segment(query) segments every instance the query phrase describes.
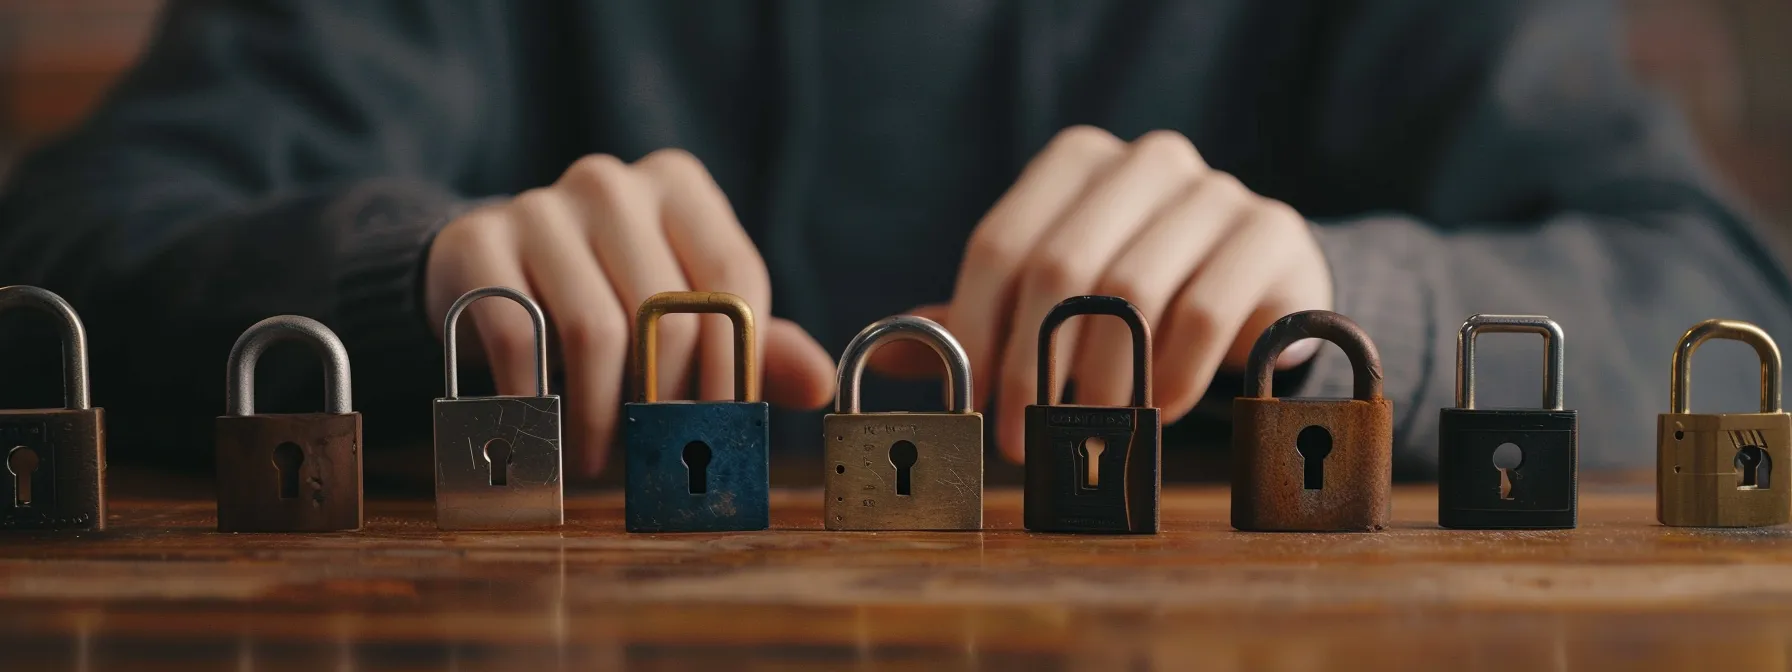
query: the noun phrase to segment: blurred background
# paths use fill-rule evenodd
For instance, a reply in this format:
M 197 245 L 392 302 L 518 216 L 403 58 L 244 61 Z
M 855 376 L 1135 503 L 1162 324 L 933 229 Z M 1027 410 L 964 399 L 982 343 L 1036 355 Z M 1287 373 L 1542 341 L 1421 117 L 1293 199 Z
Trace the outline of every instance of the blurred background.
M 1629 32 L 1629 58 L 1643 78 L 1678 103 L 1700 137 L 1708 158 L 1730 181 L 1774 231 L 1782 258 L 1792 256 L 1792 125 L 1792 39 L 1792 0 L 1623 0 Z M 0 0 L 0 180 L 24 149 L 79 120 L 145 45 L 163 0 Z

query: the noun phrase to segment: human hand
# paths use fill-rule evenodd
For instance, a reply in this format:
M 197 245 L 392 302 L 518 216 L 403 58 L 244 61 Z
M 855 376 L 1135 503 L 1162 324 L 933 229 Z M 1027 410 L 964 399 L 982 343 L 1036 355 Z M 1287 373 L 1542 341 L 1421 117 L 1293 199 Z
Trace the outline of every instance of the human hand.
M 972 232 L 951 304 L 920 307 L 913 312 L 940 321 L 957 337 L 969 355 L 979 396 L 997 413 L 996 439 L 1003 454 L 1017 463 L 1024 458 L 1024 407 L 1037 399 L 1037 328 L 1053 306 L 1067 297 L 1086 294 L 1118 295 L 1136 304 L 1154 329 L 1154 400 L 1171 423 L 1192 410 L 1221 366 L 1242 370 L 1256 337 L 1276 319 L 1293 311 L 1332 308 L 1331 272 L 1306 220 L 1288 205 L 1253 193 L 1231 175 L 1208 167 L 1191 142 L 1176 132 L 1155 131 L 1129 143 L 1091 126 L 1063 130 L 1030 164 Z M 1062 367 L 1077 384 L 1076 404 L 1127 405 L 1131 395 L 1131 343 L 1125 325 L 1114 318 L 1075 318 L 1062 325 L 1057 340 Z M 872 368 L 895 374 L 939 371 L 931 352 L 894 343 L 874 356 Z M 1283 351 L 1278 368 L 1294 367 L 1310 358 L 1320 343 L 1308 340 Z M 1061 396 L 1066 381 L 1061 374 L 1052 395 Z
M 446 226 L 433 241 L 426 261 L 424 299 L 429 318 L 439 334 L 446 311 L 461 294 L 483 286 L 506 285 L 537 299 L 549 317 L 565 375 L 567 472 L 592 477 L 603 468 L 627 387 L 628 351 L 638 304 L 656 292 L 681 290 L 722 291 L 739 295 L 752 306 L 760 325 L 758 351 L 766 399 L 778 405 L 813 408 L 832 398 L 834 362 L 798 324 L 769 316 L 771 293 L 767 268 L 719 187 L 696 158 L 680 150 L 660 150 L 630 165 L 608 155 L 590 155 L 575 162 L 556 183 L 468 212 Z M 670 315 L 658 321 L 658 394 L 661 399 L 687 398 L 691 370 L 699 364 L 697 399 L 733 399 L 732 327 L 724 315 Z M 469 308 L 478 345 L 462 351 L 484 351 L 500 395 L 529 395 L 535 388 L 533 332 L 527 314 L 512 302 L 488 299 Z

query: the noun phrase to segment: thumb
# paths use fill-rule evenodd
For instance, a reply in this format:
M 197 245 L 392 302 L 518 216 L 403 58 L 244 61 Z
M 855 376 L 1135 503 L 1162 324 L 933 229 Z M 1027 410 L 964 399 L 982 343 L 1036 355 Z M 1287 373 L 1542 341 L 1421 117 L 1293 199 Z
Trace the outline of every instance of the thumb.
M 889 341 L 871 353 L 867 368 L 881 375 L 898 379 L 921 380 L 942 378 L 946 367 L 937 354 L 925 344 L 909 340 Z M 944 304 L 931 304 L 917 307 L 904 314 L 922 317 L 938 322 L 950 330 L 950 326 L 945 324 L 948 305 Z
M 788 408 L 813 409 L 821 407 L 831 401 L 834 391 L 835 366 L 831 357 L 820 344 L 799 325 L 787 319 L 774 318 L 767 324 L 764 342 L 764 391 L 766 400 L 775 405 Z

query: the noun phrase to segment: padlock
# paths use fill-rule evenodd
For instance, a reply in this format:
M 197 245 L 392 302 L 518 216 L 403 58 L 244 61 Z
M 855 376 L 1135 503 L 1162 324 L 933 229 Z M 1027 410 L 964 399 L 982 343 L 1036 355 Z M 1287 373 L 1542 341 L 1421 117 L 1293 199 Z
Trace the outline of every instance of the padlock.
M 763 530 L 769 526 L 769 405 L 758 398 L 755 320 L 750 306 L 737 295 L 718 292 L 663 292 L 650 297 L 639 307 L 632 353 L 637 401 L 624 404 L 626 530 L 633 532 L 700 532 Z M 716 313 L 728 316 L 733 324 L 735 401 L 657 401 L 656 341 L 658 320 L 667 313 Z
M 1389 522 L 1392 462 L 1392 403 L 1382 396 L 1382 369 L 1375 345 L 1356 323 L 1336 312 L 1316 310 L 1289 314 L 1271 325 L 1256 341 L 1248 359 L 1243 395 L 1234 400 L 1232 435 L 1232 526 L 1243 531 L 1378 531 Z M 1352 400 L 1281 398 L 1272 397 L 1272 373 L 1277 358 L 1288 345 L 1309 338 L 1325 339 L 1339 346 L 1350 360 L 1354 375 Z
M 434 442 L 438 528 L 446 530 L 501 530 L 552 527 L 564 523 L 561 412 L 560 397 L 548 393 L 546 319 L 539 306 L 525 294 L 507 287 L 484 287 L 469 292 L 457 299 L 446 314 L 444 328 L 446 397 L 434 401 Z M 516 302 L 528 312 L 534 333 L 536 387 L 534 396 L 499 396 L 467 398 L 459 397 L 456 324 L 465 308 L 485 297 L 502 297 Z
M 983 416 L 971 410 L 973 396 L 968 357 L 956 339 L 940 325 L 925 318 L 905 315 L 887 318 L 869 325 L 847 345 L 839 363 L 835 412 L 824 416 L 824 526 L 831 530 L 979 530 L 982 526 L 983 460 Z M 860 378 L 872 350 L 892 340 L 915 340 L 927 344 L 947 363 L 947 412 L 860 412 Z
M 1758 325 L 1732 320 L 1707 320 L 1692 327 L 1679 341 L 1672 360 L 1673 374 L 1670 390 L 1672 412 L 1658 417 L 1658 520 L 1664 525 L 1682 527 L 1761 527 L 1787 523 L 1792 511 L 1792 490 L 1786 482 L 1792 461 L 1792 417 L 1781 410 L 1781 355 L 1775 342 Z M 1761 364 L 1760 413 L 1690 414 L 1690 361 L 1698 346 L 1713 338 L 1740 340 L 1754 348 Z
M 346 349 L 336 335 L 324 325 L 309 318 L 287 315 L 265 319 L 244 331 L 231 350 L 226 375 L 226 414 L 215 420 L 215 447 L 217 471 L 217 515 L 219 532 L 328 532 L 360 529 L 363 521 L 362 458 L 362 415 L 353 411 L 349 358 Z M 256 414 L 255 409 L 255 373 L 258 360 L 269 346 L 289 339 L 308 343 L 326 363 L 324 412 L 296 414 Z
M 0 409 L 0 450 L 5 456 L 0 517 L 0 530 L 43 529 L 102 530 L 106 526 L 105 475 L 105 430 L 102 410 L 90 405 L 86 335 L 81 319 L 63 298 L 47 290 L 29 286 L 0 287 L 0 312 L 18 307 L 36 308 L 61 318 L 65 409 Z
M 1456 407 L 1439 410 L 1439 453 L 1438 514 L 1441 527 L 1463 529 L 1563 529 L 1577 526 L 1578 413 L 1563 408 L 1564 335 L 1558 324 L 1548 317 L 1521 315 L 1474 315 L 1465 322 L 1458 334 Z M 1480 333 L 1535 333 L 1543 336 L 1546 350 L 1542 404 L 1538 409 L 1479 409 L 1475 401 L 1475 341 Z
M 1025 409 L 1025 463 L 1024 522 L 1026 529 L 1043 532 L 1156 534 L 1159 524 L 1161 415 L 1152 402 L 1152 353 L 1150 328 L 1141 312 L 1125 299 L 1113 296 L 1077 296 L 1062 301 L 1051 310 L 1039 326 L 1037 403 Z M 1069 318 L 1082 315 L 1106 315 L 1121 318 L 1131 330 L 1133 364 L 1131 406 L 1121 407 L 1052 404 L 1056 387 L 1054 346 L 1058 329 Z

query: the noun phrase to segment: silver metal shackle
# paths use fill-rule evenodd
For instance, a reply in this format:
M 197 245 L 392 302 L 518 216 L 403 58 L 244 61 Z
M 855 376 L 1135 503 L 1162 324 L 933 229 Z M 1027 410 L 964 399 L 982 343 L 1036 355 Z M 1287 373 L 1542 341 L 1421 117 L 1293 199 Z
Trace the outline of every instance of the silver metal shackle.
M 1564 365 L 1564 334 L 1559 324 L 1546 316 L 1532 315 L 1492 315 L 1478 314 L 1468 318 L 1460 328 L 1457 344 L 1457 383 L 1455 399 L 1457 408 L 1470 409 L 1475 408 L 1475 345 L 1477 336 L 1482 333 L 1532 333 L 1542 335 L 1545 341 L 1544 377 L 1541 408 L 1548 410 L 1563 410 Z
M 287 341 L 304 341 L 325 361 L 325 412 L 335 414 L 352 414 L 352 389 L 349 357 L 343 344 L 334 332 L 316 320 L 296 315 L 282 315 L 265 319 L 249 327 L 237 340 L 230 351 L 226 375 L 226 413 L 232 416 L 255 415 L 255 376 L 257 363 L 267 348 L 276 343 Z
M 898 315 L 875 321 L 857 334 L 845 348 L 838 367 L 836 413 L 860 413 L 860 380 L 870 355 L 877 347 L 894 340 L 912 340 L 926 344 L 944 360 L 947 370 L 946 405 L 950 413 L 969 414 L 973 397 L 972 382 L 968 357 L 961 345 L 943 326 L 926 318 L 910 315 Z
M 444 319 L 445 365 L 445 386 L 447 399 L 458 399 L 457 322 L 464 310 L 473 303 L 486 297 L 503 297 L 516 302 L 528 312 L 532 323 L 535 344 L 536 384 L 536 397 L 549 397 L 547 362 L 546 320 L 543 312 L 537 303 L 518 290 L 501 286 L 492 286 L 475 289 L 464 294 L 452 304 Z
M 1761 371 L 1760 382 L 1760 413 L 1776 413 L 1781 411 L 1781 392 L 1782 358 L 1776 343 L 1763 329 L 1751 323 L 1735 320 L 1712 319 L 1695 324 L 1679 341 L 1672 359 L 1673 376 L 1670 386 L 1671 407 L 1674 414 L 1690 413 L 1691 360 L 1694 353 L 1705 341 L 1715 339 L 1737 340 L 1752 346 L 1759 358 Z
M 83 323 L 70 304 L 57 294 L 35 286 L 14 285 L 0 288 L 0 312 L 19 307 L 29 307 L 47 312 L 59 318 L 64 355 L 63 364 L 65 407 L 72 410 L 91 410 L 86 332 Z

